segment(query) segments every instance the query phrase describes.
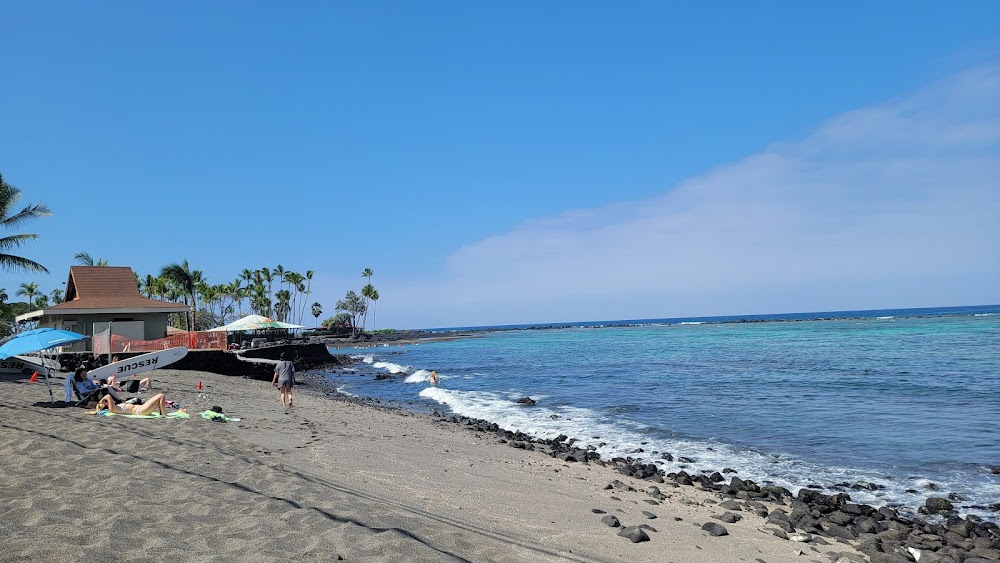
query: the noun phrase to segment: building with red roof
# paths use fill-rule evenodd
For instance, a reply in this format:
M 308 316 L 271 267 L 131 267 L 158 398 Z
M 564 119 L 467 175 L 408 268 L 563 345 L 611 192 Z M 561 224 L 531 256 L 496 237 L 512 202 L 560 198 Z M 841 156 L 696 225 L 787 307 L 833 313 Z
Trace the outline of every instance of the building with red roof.
M 72 266 L 66 283 L 65 302 L 17 316 L 16 321 L 37 320 L 37 326 L 69 330 L 90 336 L 108 331 L 109 325 L 113 333 L 135 340 L 154 340 L 167 336 L 168 317 L 169 313 L 186 313 L 192 309 L 187 305 L 146 298 L 140 294 L 134 273 L 130 267 L 100 266 Z M 82 351 L 92 349 L 89 339 L 63 351 Z

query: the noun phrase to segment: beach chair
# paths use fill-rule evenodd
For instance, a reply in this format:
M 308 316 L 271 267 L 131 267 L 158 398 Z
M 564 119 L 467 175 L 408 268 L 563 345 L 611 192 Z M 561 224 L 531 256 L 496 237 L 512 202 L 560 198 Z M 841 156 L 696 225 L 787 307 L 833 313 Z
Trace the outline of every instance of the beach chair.
M 88 392 L 80 389 L 71 373 L 68 377 L 68 384 L 77 400 L 74 404 L 77 406 L 85 406 L 91 402 L 99 401 L 104 396 L 110 394 L 117 404 L 123 401 L 112 389 L 105 387 L 100 387 Z

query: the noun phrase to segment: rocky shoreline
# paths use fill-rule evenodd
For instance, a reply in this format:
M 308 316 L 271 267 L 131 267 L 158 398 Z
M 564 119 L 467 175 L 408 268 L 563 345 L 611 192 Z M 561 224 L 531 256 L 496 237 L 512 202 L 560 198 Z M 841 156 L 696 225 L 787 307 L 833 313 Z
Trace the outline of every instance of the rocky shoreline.
M 538 451 L 566 462 L 593 463 L 612 467 L 623 475 L 651 483 L 645 490 L 651 498 L 663 500 L 662 489 L 688 486 L 715 493 L 726 499 L 717 506 L 726 511 L 717 516 L 721 522 L 734 522 L 742 511 L 765 517 L 770 532 L 781 538 L 803 543 L 815 543 L 830 540 L 851 542 L 874 563 L 932 562 L 984 563 L 1000 560 L 1000 525 L 973 515 L 959 517 L 951 500 L 944 497 L 931 497 L 920 510 L 925 514 L 939 516 L 940 523 L 927 519 L 906 517 L 893 508 L 854 503 L 847 492 L 826 493 L 805 487 L 794 494 L 786 488 L 741 479 L 732 468 L 690 474 L 685 471 L 667 472 L 651 463 L 629 458 L 602 459 L 592 446 L 583 449 L 574 446 L 575 440 L 562 435 L 553 439 L 541 439 L 519 432 L 508 431 L 489 421 L 459 416 L 440 416 L 444 420 L 467 427 L 472 431 L 495 434 L 500 442 L 515 448 Z M 713 535 L 727 533 L 722 525 L 707 525 L 706 531 Z M 628 489 L 628 485 L 616 480 L 607 488 Z M 675 458 L 668 453 L 662 458 L 671 461 Z M 1000 503 L 988 507 L 1000 511 Z
M 630 457 L 603 459 L 594 446 L 578 447 L 575 440 L 562 435 L 553 439 L 542 439 L 520 432 L 506 430 L 489 421 L 454 415 L 444 415 L 435 410 L 433 415 L 442 421 L 460 425 L 474 432 L 494 435 L 499 443 L 514 448 L 535 451 L 569 463 L 588 463 L 611 467 L 624 476 L 649 483 L 644 489 L 651 504 L 661 501 L 674 489 L 689 487 L 716 494 L 721 500 L 717 505 L 721 512 L 714 517 L 722 523 L 705 523 L 703 529 L 710 535 L 727 535 L 724 523 L 733 523 L 747 513 L 766 519 L 765 530 L 780 538 L 803 544 L 849 543 L 867 556 L 872 563 L 936 562 L 983 563 L 1000 561 L 1000 527 L 993 521 L 973 515 L 959 516 L 954 503 L 957 498 L 954 494 L 929 498 L 920 509 L 921 516 L 904 514 L 890 507 L 876 507 L 853 502 L 848 491 L 879 486 L 868 483 L 840 483 L 824 492 L 819 485 L 811 484 L 794 494 L 786 488 L 743 479 L 731 468 L 690 473 L 684 470 L 667 472 L 653 463 Z M 315 383 L 328 386 L 327 396 L 400 411 L 405 409 L 382 404 L 378 399 L 351 397 L 336 392 L 335 385 L 324 377 L 317 377 Z M 641 525 L 622 528 L 621 535 L 633 541 L 649 541 Z M 684 463 L 693 461 L 683 456 L 663 452 L 660 459 Z M 637 490 L 616 479 L 605 488 L 616 490 Z M 603 518 L 610 527 L 621 527 L 612 514 Z M 999 503 L 982 508 L 1000 512 Z M 853 560 L 845 554 L 844 562 Z

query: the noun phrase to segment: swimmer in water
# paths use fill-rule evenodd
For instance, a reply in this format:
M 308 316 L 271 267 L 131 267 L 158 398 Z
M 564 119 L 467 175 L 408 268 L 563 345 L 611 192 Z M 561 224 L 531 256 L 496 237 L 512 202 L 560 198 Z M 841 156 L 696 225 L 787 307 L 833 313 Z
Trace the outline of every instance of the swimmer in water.
M 432 370 L 429 377 L 429 381 L 431 385 L 436 385 L 439 383 L 439 379 L 437 374 L 436 371 Z

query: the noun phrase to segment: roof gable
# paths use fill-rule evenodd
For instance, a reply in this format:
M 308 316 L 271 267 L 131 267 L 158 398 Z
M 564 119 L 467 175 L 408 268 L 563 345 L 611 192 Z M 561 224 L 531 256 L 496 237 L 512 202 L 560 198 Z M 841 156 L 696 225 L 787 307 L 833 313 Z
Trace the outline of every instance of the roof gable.
M 94 266 L 72 266 L 70 270 L 65 296 L 66 301 L 73 301 L 81 298 L 92 299 L 112 297 L 129 299 L 129 298 L 141 298 L 133 272 L 130 267 Z
M 187 305 L 142 297 L 139 291 L 135 276 L 131 267 L 92 266 L 72 266 L 70 272 L 65 292 L 65 299 L 62 303 L 43 309 L 43 315 L 56 314 L 61 312 L 86 310 L 90 311 L 101 310 L 105 311 L 126 310 L 132 311 L 181 312 L 190 311 L 191 307 Z

